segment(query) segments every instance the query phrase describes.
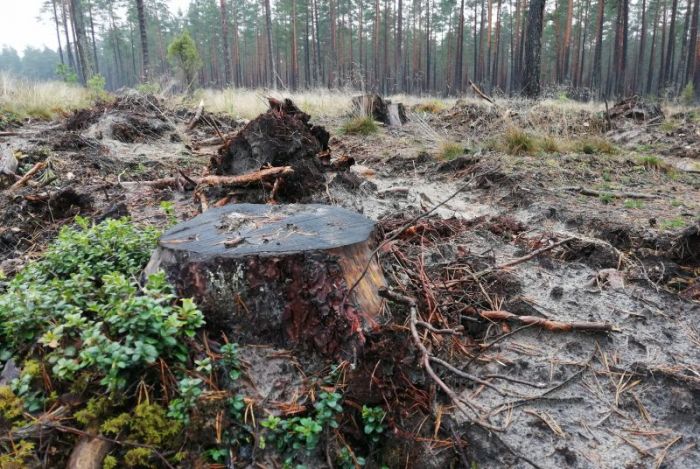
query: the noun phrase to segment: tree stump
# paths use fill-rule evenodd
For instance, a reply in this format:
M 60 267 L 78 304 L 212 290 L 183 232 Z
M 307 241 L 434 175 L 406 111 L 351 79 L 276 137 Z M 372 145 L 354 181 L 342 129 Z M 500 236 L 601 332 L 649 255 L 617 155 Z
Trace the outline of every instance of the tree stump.
M 393 103 L 389 100 L 386 100 L 377 94 L 369 94 L 352 97 L 352 103 L 353 109 L 356 114 L 367 116 L 371 116 L 375 120 L 390 126 L 400 126 L 408 121 L 403 103 Z
M 375 246 L 375 223 L 363 216 L 340 207 L 323 205 L 281 205 L 234 204 L 212 209 L 171 229 L 163 235 L 146 269 L 147 274 L 162 268 L 180 296 L 193 297 L 205 315 L 209 332 L 218 337 L 223 330 L 233 340 L 245 343 L 271 344 L 310 350 L 338 358 L 353 358 L 360 350 L 366 334 L 374 327 L 382 306 L 377 290 L 386 284 L 380 267 L 371 254 Z M 349 288 L 359 279 L 368 262 L 370 268 L 350 293 Z
M 13 184 L 17 180 L 16 172 L 18 168 L 18 162 L 10 146 L 0 146 L 0 190 L 5 189 Z

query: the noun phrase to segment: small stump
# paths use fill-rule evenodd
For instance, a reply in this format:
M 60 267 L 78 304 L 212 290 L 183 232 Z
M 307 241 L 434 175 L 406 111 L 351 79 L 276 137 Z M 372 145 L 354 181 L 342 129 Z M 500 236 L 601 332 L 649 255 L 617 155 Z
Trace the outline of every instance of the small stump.
M 208 329 L 218 336 L 223 330 L 233 340 L 248 343 L 262 343 L 313 350 L 327 356 L 350 358 L 357 354 L 382 307 L 377 290 L 386 284 L 376 259 L 370 260 L 375 244 L 375 223 L 363 216 L 340 207 L 321 205 L 280 205 L 237 204 L 212 209 L 171 229 L 164 234 L 146 270 L 148 274 L 162 268 L 180 296 L 193 297 L 206 316 Z M 349 289 L 360 277 L 368 261 L 371 265 L 354 290 L 348 294 Z

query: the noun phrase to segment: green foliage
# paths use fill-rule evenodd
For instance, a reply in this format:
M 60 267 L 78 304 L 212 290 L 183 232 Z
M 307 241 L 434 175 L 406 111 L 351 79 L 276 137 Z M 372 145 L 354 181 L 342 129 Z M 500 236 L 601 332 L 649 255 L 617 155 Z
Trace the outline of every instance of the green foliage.
M 174 226 L 177 222 L 177 218 L 175 214 L 175 208 L 173 202 L 169 201 L 161 201 L 160 206 L 161 209 L 164 213 L 166 217 L 167 221 L 169 227 Z
M 659 224 L 659 228 L 666 231 L 684 228 L 686 226 L 686 222 L 682 217 L 677 217 L 672 219 L 661 221 Z
M 106 79 L 101 74 L 96 74 L 89 78 L 86 84 L 89 91 L 93 99 L 104 99 L 107 95 L 105 91 Z
M 161 89 L 160 85 L 157 83 L 153 83 L 148 82 L 144 83 L 137 84 L 135 88 L 139 93 L 144 94 L 156 94 L 160 93 Z
M 229 451 L 224 448 L 211 448 L 204 452 L 205 457 L 213 462 L 217 463 L 225 461 L 227 455 L 228 455 Z
M 118 465 L 118 461 L 115 457 L 111 455 L 107 455 L 103 460 L 102 469 L 115 469 Z
M 78 77 L 74 70 L 67 65 L 63 64 L 58 64 L 56 68 L 56 75 L 63 81 L 67 83 L 71 83 L 73 84 L 78 82 Z
M 446 161 L 452 160 L 464 154 L 465 152 L 464 146 L 458 144 L 453 142 L 444 142 L 438 150 L 438 159 Z
M 344 447 L 338 452 L 336 463 L 339 468 L 344 469 L 354 469 L 358 466 L 363 466 L 366 464 L 366 460 L 362 457 L 355 456 L 352 452 L 348 447 Z
M 203 391 L 202 386 L 202 380 L 197 378 L 183 378 L 178 383 L 178 391 L 179 397 L 171 401 L 168 409 L 167 416 L 185 424 L 189 423 L 189 412 L 196 404 L 197 400 Z
M 89 399 L 86 406 L 82 409 L 74 414 L 74 419 L 85 427 L 90 427 L 99 421 L 103 416 L 107 415 L 110 409 L 110 404 L 108 399 L 103 397 Z
M 187 30 L 185 30 L 171 42 L 168 47 L 167 57 L 173 67 L 183 74 L 188 92 L 193 84 L 196 72 L 202 67 L 203 63 L 198 52 L 194 41 Z
M 239 378 L 241 373 L 240 369 L 239 352 L 238 344 L 234 343 L 229 343 L 222 345 L 220 350 L 222 357 L 218 365 L 226 372 L 228 377 L 232 382 Z
M 695 93 L 694 86 L 692 82 L 688 82 L 681 93 L 680 98 L 682 103 L 689 106 L 693 104 L 695 99 Z
M 381 435 L 385 430 L 383 423 L 387 413 L 380 407 L 369 407 L 363 404 L 362 413 L 362 417 L 364 426 L 363 428 L 364 432 L 374 443 L 378 442 Z
M 323 392 L 319 394 L 319 399 L 316 403 L 313 416 L 301 417 L 297 416 L 284 419 L 271 415 L 260 423 L 267 430 L 266 435 L 267 439 L 275 443 L 278 450 L 284 453 L 295 453 L 303 450 L 309 452 L 315 449 L 325 428 L 337 428 L 336 416 L 342 411 L 341 401 L 343 397 L 337 393 Z
M 22 416 L 23 409 L 23 403 L 21 398 L 15 394 L 15 392 L 8 386 L 4 385 L 0 387 L 0 423 L 4 422 L 11 422 Z
M 603 204 L 607 205 L 613 202 L 615 198 L 613 194 L 609 193 L 604 193 L 600 194 L 599 199 Z
M 362 135 L 366 136 L 372 134 L 377 133 L 379 129 L 377 124 L 371 116 L 366 116 L 364 117 L 354 117 L 345 122 L 341 128 L 341 132 L 345 134 Z
M 5 469 L 5 468 L 9 469 L 31 467 L 28 463 L 34 458 L 34 452 L 35 444 L 24 440 L 20 440 L 9 445 L 7 450 L 3 447 L 6 445 L 0 442 L 0 468 Z
M 124 458 L 124 462 L 127 467 L 155 467 L 154 465 L 150 464 L 150 460 L 153 455 L 153 450 L 148 448 L 137 447 L 129 450 L 125 453 Z
M 503 146 L 505 152 L 511 155 L 519 155 L 532 153 L 535 149 L 535 140 L 531 135 L 524 131 L 514 127 L 510 127 L 504 134 L 502 138 Z
M 624 207 L 630 209 L 639 209 L 643 208 L 644 204 L 641 200 L 633 199 L 625 199 L 624 203 Z
M 192 336 L 204 323 L 203 316 L 191 300 L 182 300 L 179 305 L 163 273 L 151 275 L 144 286 L 138 284 L 137 275 L 149 257 L 158 235 L 156 230 L 137 228 L 127 220 L 109 220 L 92 227 L 87 220 L 78 219 L 78 228 L 64 228 L 42 259 L 29 265 L 10 282 L 5 293 L 0 296 L 0 342 L 7 344 L 14 355 L 21 355 L 39 343 L 39 349 L 50 366 L 53 377 L 60 382 L 71 382 L 84 373 L 101 378 L 99 382 L 111 392 L 125 387 L 130 378 L 143 373 L 147 367 L 159 358 L 172 359 L 181 363 L 189 356 L 184 340 Z

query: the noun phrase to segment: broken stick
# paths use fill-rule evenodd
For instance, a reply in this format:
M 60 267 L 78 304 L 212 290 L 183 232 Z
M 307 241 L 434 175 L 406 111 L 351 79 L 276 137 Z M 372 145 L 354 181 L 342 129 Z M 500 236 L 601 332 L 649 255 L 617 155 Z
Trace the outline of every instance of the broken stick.
M 227 176 L 220 176 L 214 175 L 197 178 L 186 178 L 198 185 L 221 185 L 240 186 L 261 181 L 268 178 L 277 177 L 292 174 L 293 170 L 291 166 L 281 166 L 268 168 L 253 172 L 239 175 Z M 176 187 L 178 178 L 174 177 L 169 177 L 160 179 L 148 181 L 135 181 L 119 182 L 124 187 L 129 187 L 144 186 L 161 189 L 165 188 Z
M 11 190 L 10 191 L 14 190 L 23 186 L 39 171 L 45 168 L 48 164 L 44 161 L 37 163 L 24 175 L 7 190 Z

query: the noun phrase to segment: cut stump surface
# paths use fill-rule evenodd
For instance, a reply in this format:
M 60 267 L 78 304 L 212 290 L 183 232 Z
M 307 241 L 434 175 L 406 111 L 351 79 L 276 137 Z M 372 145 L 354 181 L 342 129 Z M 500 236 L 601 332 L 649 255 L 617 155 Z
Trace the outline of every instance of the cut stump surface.
M 164 234 L 147 268 L 147 273 L 163 269 L 180 296 L 193 297 L 207 317 L 207 327 L 211 332 L 233 334 L 232 339 L 248 343 L 270 343 L 282 346 L 307 348 L 325 355 L 349 357 L 359 352 L 366 333 L 375 325 L 382 306 L 377 290 L 386 284 L 378 264 L 371 256 L 375 243 L 375 223 L 364 216 L 339 207 L 322 205 L 279 205 L 238 204 L 215 208 L 173 228 Z M 348 291 L 361 275 L 368 261 L 371 267 L 352 292 Z

